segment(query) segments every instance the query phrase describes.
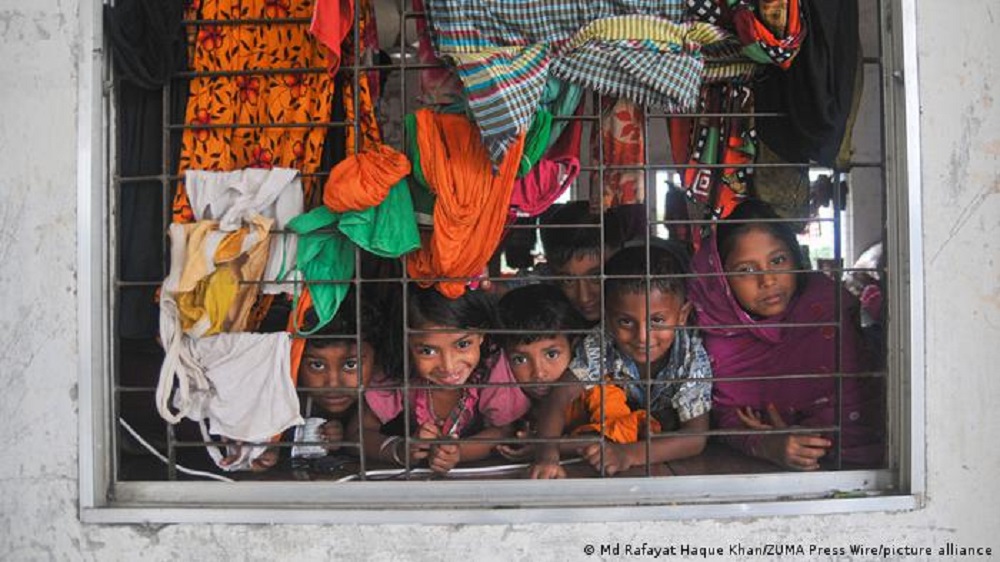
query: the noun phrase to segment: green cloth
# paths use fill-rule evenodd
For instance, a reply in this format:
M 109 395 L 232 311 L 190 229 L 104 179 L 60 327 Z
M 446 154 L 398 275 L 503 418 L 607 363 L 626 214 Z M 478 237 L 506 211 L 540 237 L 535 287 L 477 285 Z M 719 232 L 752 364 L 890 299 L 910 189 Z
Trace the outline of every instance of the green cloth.
M 548 147 L 552 122 L 552 114 L 544 108 L 539 108 L 534 117 L 525 138 L 523 151 L 517 174 L 518 179 L 528 174 L 541 158 Z
M 394 258 L 419 248 L 420 242 L 410 192 L 404 179 L 393 186 L 384 200 L 377 206 L 360 211 L 337 213 L 323 206 L 293 218 L 286 226 L 298 234 L 297 267 L 309 287 L 318 321 L 310 331 L 298 331 L 298 335 L 308 335 L 317 332 L 334 318 L 349 288 L 349 283 L 327 283 L 322 281 L 349 281 L 354 277 L 355 262 L 354 251 L 357 246 L 377 256 Z

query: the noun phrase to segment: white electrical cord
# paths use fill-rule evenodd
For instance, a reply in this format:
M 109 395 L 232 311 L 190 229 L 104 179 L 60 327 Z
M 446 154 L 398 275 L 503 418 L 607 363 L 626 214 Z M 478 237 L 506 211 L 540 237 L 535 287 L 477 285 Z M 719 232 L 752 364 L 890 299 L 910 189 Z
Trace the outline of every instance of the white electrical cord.
M 529 467 L 530 463 L 522 463 L 518 464 L 500 465 L 495 466 L 455 468 L 449 471 L 449 474 L 459 475 L 466 474 L 499 473 L 522 469 Z M 408 473 L 415 475 L 428 475 L 434 472 L 428 468 L 413 468 L 408 471 L 404 469 L 383 469 L 366 471 L 365 477 L 397 477 Z M 164 463 L 168 464 L 169 460 L 141 437 L 123 418 L 118 418 L 119 423 L 127 431 L 146 449 Z M 236 482 L 233 479 L 213 473 L 190 469 L 178 464 L 174 464 L 179 472 L 194 476 L 199 476 L 226 482 Z M 346 482 L 355 480 L 359 478 L 359 474 L 352 474 L 334 481 L 339 482 Z M 559 465 L 566 465 L 581 462 L 583 458 L 574 458 L 560 461 Z
M 456 475 L 467 474 L 498 473 L 509 472 L 514 470 L 525 469 L 531 465 L 528 463 L 478 467 L 454 468 L 447 473 Z M 428 468 L 413 468 L 408 471 L 405 469 L 388 469 L 370 470 L 365 472 L 365 477 L 386 477 L 390 478 L 404 475 L 405 474 L 422 475 L 433 474 L 432 470 Z M 360 474 L 351 474 L 335 481 L 336 482 L 346 482 L 355 480 L 360 478 Z M 575 458 L 560 461 L 559 465 L 566 465 L 576 463 L 582 461 L 582 458 Z
M 160 460 L 166 464 L 169 464 L 169 460 L 141 437 L 123 418 L 119 417 L 118 421 L 139 443 Z M 200 471 L 191 469 L 175 464 L 177 470 L 185 474 L 204 477 L 225 482 L 236 482 L 233 479 L 209 472 Z

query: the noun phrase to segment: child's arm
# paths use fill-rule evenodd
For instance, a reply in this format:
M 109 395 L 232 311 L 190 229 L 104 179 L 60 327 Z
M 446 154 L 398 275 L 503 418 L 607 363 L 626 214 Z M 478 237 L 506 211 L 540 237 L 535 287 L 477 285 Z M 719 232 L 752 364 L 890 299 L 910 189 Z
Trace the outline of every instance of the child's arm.
M 816 470 L 820 468 L 819 462 L 833 443 L 817 434 L 765 434 L 758 437 L 749 453 L 754 456 L 767 460 L 783 467 L 798 470 Z M 767 411 L 770 423 L 764 423 L 753 409 L 748 407 L 745 411 L 737 410 L 736 414 L 747 427 L 754 429 L 786 428 L 787 426 L 774 404 L 768 404 Z
M 488 457 L 496 446 L 496 443 L 462 442 L 458 447 L 461 461 L 468 461 L 479 460 Z M 503 439 L 511 437 L 514 433 L 513 424 L 510 424 L 499 427 L 488 427 L 471 437 L 471 439 Z
M 646 447 L 645 440 L 632 443 L 621 444 L 605 442 L 603 460 L 601 453 L 601 445 L 597 443 L 589 445 L 582 449 L 581 456 L 598 471 L 603 467 L 606 474 L 610 476 L 647 462 Z M 649 445 L 649 463 L 658 463 L 690 457 L 700 454 L 704 448 L 707 439 L 706 435 L 693 435 L 689 436 L 677 435 L 652 439 Z M 703 414 L 681 423 L 677 434 L 688 432 L 707 432 L 709 428 L 709 414 Z
M 565 424 L 565 413 L 567 406 L 580 394 L 580 387 L 572 385 L 555 386 L 541 406 L 538 418 L 538 437 L 544 439 L 557 439 L 562 436 Z M 565 471 L 560 465 L 560 449 L 558 443 L 547 442 L 537 445 L 535 460 L 529 469 L 529 478 L 536 479 L 545 479 L 562 478 L 566 476 Z M 577 378 L 569 371 L 565 371 L 557 382 L 578 382 Z
M 386 436 L 381 433 L 382 422 L 370 409 L 366 409 L 361 423 L 362 432 L 364 437 L 364 453 L 367 459 L 378 460 L 399 465 L 405 465 L 405 438 L 398 436 Z M 415 463 L 427 457 L 429 453 L 430 446 L 425 444 L 412 444 L 409 453 L 411 463 Z M 432 438 L 437 435 L 426 435 L 418 432 L 418 437 Z M 419 428 L 422 433 L 424 428 Z

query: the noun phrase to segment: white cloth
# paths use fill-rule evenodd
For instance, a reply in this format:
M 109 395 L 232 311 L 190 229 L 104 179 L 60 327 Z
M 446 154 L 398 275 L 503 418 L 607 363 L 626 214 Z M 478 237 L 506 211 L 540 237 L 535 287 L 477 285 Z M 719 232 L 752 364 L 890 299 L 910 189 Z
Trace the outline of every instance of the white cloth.
M 193 393 L 188 417 L 208 420 L 210 434 L 240 441 L 262 442 L 303 421 L 299 414 L 299 402 L 290 374 L 290 353 L 291 339 L 286 332 L 264 334 L 256 333 L 221 334 L 197 339 L 185 339 L 185 351 L 202 368 L 211 388 L 211 392 Z
M 297 170 L 284 168 L 263 169 L 250 168 L 232 172 L 219 172 L 200 170 L 188 170 L 185 174 L 185 187 L 196 220 L 219 220 L 221 231 L 226 232 L 236 230 L 253 215 L 258 214 L 275 220 L 278 229 L 284 230 L 288 221 L 304 212 L 304 194 Z M 279 279 L 286 273 L 294 270 L 296 261 L 297 236 L 293 233 L 273 235 L 270 243 L 268 263 L 264 273 L 264 280 Z M 293 283 L 266 283 L 260 288 L 264 294 L 293 293 Z
M 207 442 L 212 435 L 249 443 L 261 443 L 295 425 L 302 424 L 299 401 L 290 377 L 290 336 L 283 332 L 266 334 L 250 333 L 221 334 L 200 338 L 182 334 L 176 303 L 166 290 L 161 296 L 161 338 L 166 352 L 156 393 L 157 409 L 164 420 L 173 424 L 186 417 L 200 424 L 203 436 Z M 221 465 L 222 456 L 216 447 L 208 447 L 208 453 L 220 468 L 231 471 L 249 469 L 252 463 L 267 447 L 229 447 L 229 454 L 240 451 L 238 460 L 226 466 Z M 172 405 L 176 413 L 167 406 L 173 391 Z

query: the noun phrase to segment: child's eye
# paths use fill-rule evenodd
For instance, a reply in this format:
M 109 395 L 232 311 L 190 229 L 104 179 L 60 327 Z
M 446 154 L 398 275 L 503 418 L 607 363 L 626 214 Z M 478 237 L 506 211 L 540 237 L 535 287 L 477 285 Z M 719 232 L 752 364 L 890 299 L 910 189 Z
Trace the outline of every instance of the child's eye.
M 632 327 L 633 323 L 633 321 L 629 318 L 620 318 L 617 320 L 617 324 L 622 327 Z
M 316 360 L 307 360 L 306 366 L 310 370 L 319 372 L 326 370 L 326 364 L 324 361 Z
M 546 350 L 545 355 L 546 359 L 553 360 L 558 359 L 561 355 L 560 350 L 556 349 Z
M 456 347 L 459 349 L 463 349 L 463 350 L 468 348 L 472 345 L 472 341 L 467 339 L 462 339 L 464 340 L 461 340 L 456 343 Z
M 660 316 L 653 316 L 650 320 L 650 322 L 653 327 L 657 327 L 661 328 L 667 326 L 667 321 L 664 317 Z
M 733 271 L 739 273 L 752 273 L 758 270 L 754 266 L 747 264 L 743 264 L 745 265 L 740 265 L 736 267 Z
M 771 259 L 771 265 L 781 265 L 787 262 L 788 260 L 787 256 L 783 255 L 784 254 L 780 254 L 775 256 Z
M 429 356 L 434 355 L 435 351 L 434 348 L 426 346 L 418 346 L 414 348 L 414 354 L 424 356 Z
M 355 358 L 349 358 L 344 361 L 342 367 L 344 371 L 356 371 L 358 367 L 358 360 Z
M 510 362 L 512 366 L 519 366 L 523 365 L 527 362 L 527 358 L 523 355 L 512 355 L 510 358 Z

